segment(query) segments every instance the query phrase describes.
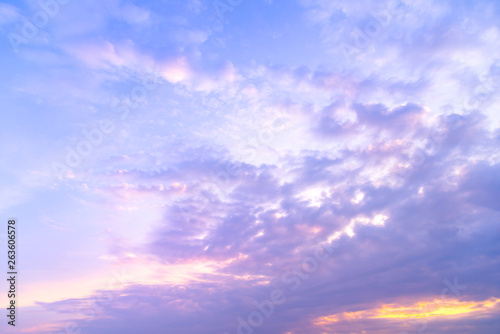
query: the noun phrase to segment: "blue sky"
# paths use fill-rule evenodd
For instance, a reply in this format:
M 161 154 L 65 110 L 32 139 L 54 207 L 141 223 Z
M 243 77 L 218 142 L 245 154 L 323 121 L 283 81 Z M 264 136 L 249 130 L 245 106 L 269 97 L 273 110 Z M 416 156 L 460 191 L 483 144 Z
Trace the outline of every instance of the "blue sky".
M 499 327 L 499 270 L 500 120 L 499 105 L 500 51 L 499 4 L 495 1 L 387 1 L 293 0 L 84 1 L 0 1 L 0 98 L 2 107 L 0 211 L 4 220 L 16 216 L 20 223 L 20 315 L 17 329 L 0 324 L 5 333 L 216 333 L 496 333 Z

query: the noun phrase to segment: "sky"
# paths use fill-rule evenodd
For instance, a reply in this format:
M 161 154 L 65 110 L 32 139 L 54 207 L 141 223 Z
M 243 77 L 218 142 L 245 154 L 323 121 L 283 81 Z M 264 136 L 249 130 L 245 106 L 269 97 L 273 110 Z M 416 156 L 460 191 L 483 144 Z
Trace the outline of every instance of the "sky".
M 167 333 L 266 334 L 431 333 L 436 334 L 497 333 L 500 326 L 500 2 L 492 0 L 355 0 L 166 0 L 150 1 L 0 0 L 0 194 L 2 266 L 5 276 L 7 219 L 18 219 L 18 288 L 16 327 L 7 324 L 7 282 L 2 279 L 0 333 L 103 334 Z

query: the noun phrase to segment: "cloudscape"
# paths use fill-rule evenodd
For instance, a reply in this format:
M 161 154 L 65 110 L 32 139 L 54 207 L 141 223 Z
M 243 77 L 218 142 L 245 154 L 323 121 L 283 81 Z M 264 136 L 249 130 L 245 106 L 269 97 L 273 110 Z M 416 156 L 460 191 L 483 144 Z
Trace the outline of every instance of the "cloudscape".
M 78 1 L 74 0 L 0 1 L 1 200 L 1 264 L 2 268 L 0 333 L 172 334 L 337 334 L 360 333 L 499 334 L 500 328 L 500 2 L 493 0 L 150 0 Z

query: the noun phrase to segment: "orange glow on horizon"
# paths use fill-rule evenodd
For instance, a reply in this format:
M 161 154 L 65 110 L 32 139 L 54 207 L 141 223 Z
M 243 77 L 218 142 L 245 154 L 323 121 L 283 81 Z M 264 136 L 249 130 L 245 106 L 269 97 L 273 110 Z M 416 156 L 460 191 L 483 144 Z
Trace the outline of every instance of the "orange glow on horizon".
M 345 312 L 318 318 L 313 322 L 317 325 L 326 325 L 337 322 L 344 321 L 349 321 L 365 319 L 416 319 L 462 315 L 466 315 L 480 313 L 490 310 L 500 305 L 500 298 L 493 297 L 484 301 L 465 301 L 453 300 L 444 302 L 438 299 L 431 301 L 418 302 L 409 306 L 404 306 L 391 304 L 387 305 L 383 305 L 377 308 L 354 312 Z

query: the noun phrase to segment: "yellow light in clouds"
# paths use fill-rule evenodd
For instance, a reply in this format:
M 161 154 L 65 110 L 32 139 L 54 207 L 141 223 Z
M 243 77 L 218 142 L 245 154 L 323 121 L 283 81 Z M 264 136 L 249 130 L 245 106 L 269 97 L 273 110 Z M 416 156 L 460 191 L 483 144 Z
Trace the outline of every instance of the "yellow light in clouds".
M 373 218 L 369 218 L 361 215 L 354 218 L 350 220 L 349 224 L 340 231 L 335 232 L 328 237 L 327 242 L 331 243 L 333 241 L 340 238 L 344 233 L 350 237 L 353 237 L 355 234 L 355 228 L 357 224 L 366 225 L 383 226 L 389 217 L 383 214 L 376 214 Z
M 365 194 L 362 192 L 358 192 L 352 200 L 351 198 L 351 203 L 355 204 L 359 204 L 364 198 Z
M 353 237 L 355 234 L 353 230 L 353 225 L 351 224 L 345 228 L 344 231 L 348 236 Z
M 307 189 L 299 194 L 297 197 L 301 200 L 308 202 L 308 206 L 311 207 L 320 207 L 323 203 L 323 201 L 331 195 L 330 190 L 330 188 L 325 186 L 315 186 L 317 187 L 312 187 Z
M 377 214 L 373 219 L 372 224 L 378 226 L 383 226 L 388 218 L 388 216 L 381 214 Z
M 328 239 L 327 240 L 328 243 L 332 243 L 331 242 L 340 238 L 342 234 L 342 232 L 335 232 L 334 234 L 330 235 Z
M 460 301 L 456 300 L 443 302 L 437 299 L 433 301 L 418 302 L 410 306 L 384 305 L 378 308 L 354 312 L 346 312 L 318 318 L 315 322 L 316 325 L 326 325 L 341 321 L 350 321 L 362 319 L 415 319 L 452 316 L 462 315 L 463 316 L 481 313 L 488 311 L 500 305 L 500 298 L 493 298 L 483 301 Z

